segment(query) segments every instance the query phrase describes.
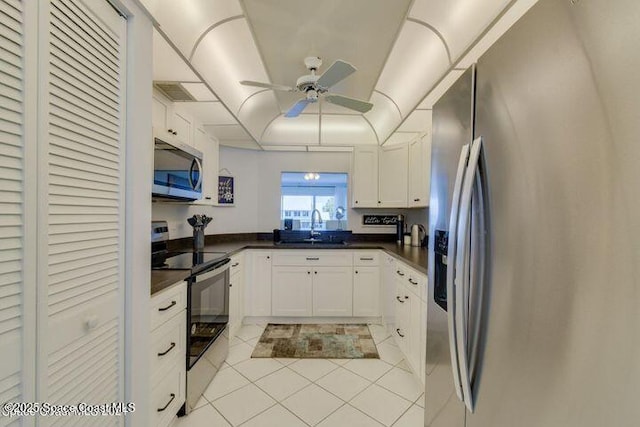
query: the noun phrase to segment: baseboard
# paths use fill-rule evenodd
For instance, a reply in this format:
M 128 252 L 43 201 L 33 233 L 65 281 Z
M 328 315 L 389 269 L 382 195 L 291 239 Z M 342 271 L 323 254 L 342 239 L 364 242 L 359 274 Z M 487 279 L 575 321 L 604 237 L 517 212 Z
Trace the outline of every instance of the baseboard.
M 381 317 L 288 317 L 266 316 L 261 317 L 244 317 L 242 323 L 244 325 L 269 323 L 290 324 L 294 324 L 298 323 L 303 324 L 326 324 L 333 323 L 356 324 L 366 323 L 369 324 L 381 324 Z

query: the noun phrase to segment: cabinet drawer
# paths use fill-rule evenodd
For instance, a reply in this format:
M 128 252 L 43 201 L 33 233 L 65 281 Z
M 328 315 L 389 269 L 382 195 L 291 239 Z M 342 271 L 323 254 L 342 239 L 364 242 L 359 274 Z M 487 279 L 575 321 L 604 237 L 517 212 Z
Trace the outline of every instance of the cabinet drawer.
M 354 266 L 375 266 L 379 265 L 380 256 L 379 251 L 373 250 L 368 251 L 355 251 L 353 254 L 353 262 Z
M 186 378 L 185 369 L 184 365 L 179 365 L 167 373 L 155 388 L 153 387 L 151 395 L 151 404 L 150 425 L 161 427 L 168 426 L 182 405 L 185 401 L 185 392 Z
M 352 266 L 352 255 L 351 251 L 341 250 L 310 250 L 303 249 L 296 251 L 277 251 L 273 256 L 273 266 Z
M 184 281 L 154 295 L 151 299 L 150 328 L 152 331 L 181 311 L 186 309 L 187 285 Z
M 185 363 L 186 353 L 186 311 L 182 310 L 178 314 L 168 321 L 164 323 L 152 332 L 151 338 L 150 367 L 152 384 L 155 384 L 164 377 L 164 373 L 168 371 L 174 366 L 178 366 Z
M 234 255 L 230 258 L 230 276 L 232 276 L 237 273 L 242 269 L 244 269 L 244 263 L 245 259 L 244 254 L 242 251 L 241 253 Z
M 415 270 L 411 269 L 407 269 L 408 273 L 407 281 L 408 286 L 415 294 L 415 295 L 424 300 L 426 298 L 427 286 L 427 277 L 421 273 L 420 273 Z

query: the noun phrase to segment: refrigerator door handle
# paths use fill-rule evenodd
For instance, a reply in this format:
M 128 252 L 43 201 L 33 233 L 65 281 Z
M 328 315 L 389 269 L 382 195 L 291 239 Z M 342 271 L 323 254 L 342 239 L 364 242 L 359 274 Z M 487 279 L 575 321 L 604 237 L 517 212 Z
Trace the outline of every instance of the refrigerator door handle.
M 463 401 L 462 387 L 461 383 L 457 343 L 456 306 L 455 282 L 456 270 L 456 240 L 458 220 L 460 204 L 460 198 L 469 156 L 470 148 L 469 143 L 462 147 L 457 170 L 452 199 L 452 203 L 449 226 L 448 250 L 447 255 L 449 267 L 447 273 L 447 309 L 449 340 L 449 346 L 454 385 L 458 398 Z
M 469 324 L 468 314 L 469 310 L 470 273 L 471 259 L 470 252 L 471 214 L 472 200 L 478 169 L 482 140 L 479 138 L 473 141 L 463 185 L 458 218 L 456 241 L 456 251 L 455 268 L 457 273 L 455 279 L 455 289 L 456 311 L 455 315 L 457 351 L 463 401 L 470 412 L 474 411 L 474 401 L 472 396 L 468 346 Z

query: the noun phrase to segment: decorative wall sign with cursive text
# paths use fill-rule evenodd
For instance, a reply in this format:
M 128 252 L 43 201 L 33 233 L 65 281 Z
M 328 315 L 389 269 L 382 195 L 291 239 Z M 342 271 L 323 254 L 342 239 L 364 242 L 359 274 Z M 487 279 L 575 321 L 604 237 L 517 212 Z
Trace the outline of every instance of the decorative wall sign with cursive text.
M 397 222 L 397 215 L 363 215 L 363 225 L 382 226 L 395 226 Z

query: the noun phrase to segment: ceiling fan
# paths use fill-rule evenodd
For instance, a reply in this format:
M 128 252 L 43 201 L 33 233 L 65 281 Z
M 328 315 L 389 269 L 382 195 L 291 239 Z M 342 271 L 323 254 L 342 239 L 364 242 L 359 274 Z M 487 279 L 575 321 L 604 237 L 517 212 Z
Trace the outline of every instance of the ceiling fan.
M 315 73 L 322 64 L 321 58 L 317 57 L 307 57 L 304 61 L 305 65 L 311 74 L 302 76 L 297 81 L 295 87 L 244 80 L 239 82 L 244 85 L 259 87 L 280 91 L 293 92 L 301 92 L 305 94 L 305 97 L 294 104 L 286 113 L 284 117 L 297 117 L 305 108 L 308 104 L 317 102 L 320 95 L 328 102 L 338 105 L 363 113 L 369 111 L 373 106 L 373 104 L 353 98 L 335 94 L 328 93 L 329 88 L 341 81 L 357 70 L 354 66 L 342 60 L 336 60 L 321 76 Z

